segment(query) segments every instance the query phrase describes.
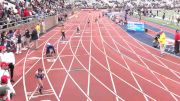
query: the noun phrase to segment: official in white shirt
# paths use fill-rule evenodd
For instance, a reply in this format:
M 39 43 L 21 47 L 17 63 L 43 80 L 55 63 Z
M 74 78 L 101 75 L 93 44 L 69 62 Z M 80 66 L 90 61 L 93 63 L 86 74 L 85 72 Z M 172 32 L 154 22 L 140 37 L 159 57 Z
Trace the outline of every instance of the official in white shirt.
M 8 64 L 10 72 L 11 82 L 14 82 L 13 78 L 14 72 L 15 56 L 13 52 L 6 51 L 6 48 L 0 48 L 1 53 L 0 54 L 0 62 L 5 62 L 9 64 L 9 66 Z

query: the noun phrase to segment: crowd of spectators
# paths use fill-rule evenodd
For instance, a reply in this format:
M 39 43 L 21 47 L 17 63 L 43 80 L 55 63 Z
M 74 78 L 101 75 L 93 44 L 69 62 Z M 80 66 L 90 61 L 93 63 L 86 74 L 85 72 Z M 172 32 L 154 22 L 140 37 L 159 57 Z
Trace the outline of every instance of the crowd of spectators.
M 8 8 L 8 7 L 4 5 L 8 5 L 6 1 L 6 3 L 4 2 L 0 3 L 0 28 L 6 28 L 9 26 L 14 26 L 14 25 L 26 22 L 34 18 L 44 17 L 49 15 L 53 15 L 61 11 L 63 7 L 63 5 L 64 4 L 57 0 L 34 0 L 26 1 L 28 0 L 24 1 L 26 2 L 22 1 L 14 3 L 15 8 L 11 7 Z M 11 23 L 9 24 L 7 23 Z M 8 24 L 8 26 L 6 25 Z M 60 3 L 57 3 L 58 2 Z
M 0 38 L 0 82 L 0 101 L 2 98 L 2 101 L 9 101 L 15 93 L 15 91 L 13 88 L 11 83 L 14 82 L 13 75 L 14 75 L 15 61 L 15 54 L 20 54 L 24 51 L 21 50 L 26 49 L 24 50 L 30 49 L 30 41 L 34 42 L 34 48 L 32 49 L 37 49 L 37 40 L 38 40 L 41 28 L 40 24 L 38 23 L 37 25 L 33 26 L 29 29 L 23 29 L 10 30 L 7 32 L 2 32 Z M 9 100 L 6 100 L 7 99 Z
M 8 5 L 5 3 L 0 3 L 0 28 L 6 31 L 1 31 L 0 34 L 0 82 L 0 100 L 4 101 L 8 101 L 12 99 L 12 95 L 15 95 L 15 91 L 13 88 L 12 84 L 14 81 L 13 77 L 14 73 L 15 57 L 18 53 L 19 54 L 23 53 L 23 50 L 32 49 L 37 49 L 38 47 L 38 39 L 40 36 L 41 32 L 45 29 L 44 26 L 45 26 L 44 21 L 44 17 L 53 15 L 62 12 L 64 7 L 62 2 L 61 1 L 61 0 L 25 0 L 25 2 L 23 1 L 18 2 L 14 3 L 15 7 L 15 8 L 12 7 L 8 8 L 4 5 Z M 19 28 L 14 27 L 12 30 L 11 28 L 6 30 L 8 27 L 15 26 L 18 24 L 23 24 L 32 20 L 34 18 L 39 19 L 40 23 L 39 21 L 35 26 L 35 24 L 31 25 L 28 25 L 28 27 Z M 63 21 L 68 18 L 67 17 L 67 13 L 62 13 L 60 17 L 58 19 L 59 21 Z M 65 7 L 67 8 L 65 9 L 69 9 L 73 6 L 69 5 Z M 33 46 L 35 47 L 31 46 L 30 42 L 34 42 Z

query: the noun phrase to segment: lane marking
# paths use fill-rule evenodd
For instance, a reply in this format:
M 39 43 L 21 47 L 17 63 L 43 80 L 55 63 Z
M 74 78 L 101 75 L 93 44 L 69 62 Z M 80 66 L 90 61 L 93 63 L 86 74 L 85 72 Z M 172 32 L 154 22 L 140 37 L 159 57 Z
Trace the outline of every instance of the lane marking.
M 43 60 L 43 56 L 44 54 L 43 53 L 44 49 L 43 47 L 42 56 L 42 62 L 45 62 Z M 44 46 L 44 48 L 47 43 L 52 36 L 48 39 L 48 40 L 43 43 L 46 43 Z M 56 97 L 56 94 L 54 90 L 52 89 L 55 95 Z M 35 87 L 37 88 L 33 91 L 35 92 L 36 91 L 38 87 Z M 32 94 L 29 99 L 32 99 L 30 98 L 34 95 Z M 58 39 L 55 43 L 59 42 L 59 41 Z M 56 35 L 55 33 L 53 36 Z M 57 46 L 59 46 L 58 43 Z M 51 87 L 53 86 L 51 85 L 50 85 Z M 54 61 L 54 63 L 55 63 L 55 62 Z M 44 65 L 44 64 L 43 63 L 43 65 Z M 51 69 L 51 68 L 50 67 L 50 69 Z M 46 74 L 46 71 L 45 72 Z M 57 100 L 58 100 L 58 99 L 57 98 Z
M 114 73 L 110 71 L 105 67 L 107 66 L 105 66 L 99 62 L 96 58 L 92 56 L 93 61 L 94 60 L 106 70 L 110 72 L 116 77 L 120 80 L 128 85 L 139 92 L 146 95 L 147 96 L 153 100 L 156 100 L 147 94 L 141 91 L 129 83 L 127 82 L 123 79 L 118 76 Z M 128 70 L 126 67 L 120 64 L 120 66 L 121 66 Z M 112 59 L 114 61 L 118 64 L 120 63 L 118 62 L 116 62 L 116 61 Z M 137 73 L 132 72 L 135 74 Z M 92 43 L 95 45 L 93 42 Z M 81 64 L 83 65 L 82 62 Z M 139 76 L 138 73 L 137 75 Z M 92 73 L 91 75 L 93 75 Z M 83 47 L 84 47 L 84 46 L 83 45 Z M 86 49 L 86 51 L 87 51 L 87 50 Z M 99 80 L 99 82 L 100 82 L 100 81 Z
M 167 91 L 169 91 L 172 96 L 175 100 L 177 100 L 175 96 L 171 94 L 171 93 L 161 81 L 159 82 L 164 86 Z M 127 43 L 126 44 L 130 47 Z M 156 76 L 155 77 L 159 80 Z M 136 55 L 138 54 L 136 53 L 135 53 Z M 146 63 L 145 65 L 147 66 Z M 154 74 L 153 71 L 152 73 Z M 121 38 L 121 37 L 120 36 L 120 38 Z M 132 51 L 132 48 L 131 49 Z M 134 50 L 134 52 L 135 52 L 135 51 Z M 142 60 L 142 62 L 143 62 L 143 61 Z M 151 71 L 151 70 L 150 69 L 150 71 Z
M 41 97 L 45 96 L 49 96 L 54 95 L 53 91 L 52 93 L 46 94 L 41 94 L 34 96 L 33 95 L 31 99 Z
M 91 44 L 92 38 L 92 22 L 91 24 L 91 33 L 90 37 L 91 35 L 90 40 L 90 52 L 89 59 L 88 70 L 90 73 L 91 69 L 91 62 L 92 48 L 92 42 Z M 87 85 L 88 83 L 87 88 L 87 95 L 90 96 L 90 81 L 91 83 L 90 79 L 91 81 L 90 77 L 91 77 L 89 73 L 88 74 L 88 81 Z M 93 16 L 92 14 L 91 19 L 93 19 L 94 15 Z M 88 98 L 87 101 L 89 101 Z M 83 37 L 84 37 L 84 36 L 83 35 Z
M 26 85 L 25 76 L 27 72 L 25 72 L 26 62 L 28 54 L 28 53 L 30 50 L 28 50 L 28 51 L 26 54 L 23 66 L 23 77 L 22 75 L 23 82 L 24 90 L 26 101 L 28 101 L 33 97 L 33 93 L 28 99 L 27 93 L 27 91 L 26 87 L 27 89 Z M 41 53 L 43 56 L 44 51 L 43 51 L 48 41 L 58 33 L 55 33 L 55 34 L 48 38 L 46 42 L 45 40 L 45 43 L 43 49 Z M 34 89 L 34 94 L 37 89 L 37 86 L 35 90 Z M 33 68 L 28 69 L 30 70 Z M 38 62 L 40 60 L 39 58 Z M 43 62 L 43 57 L 42 60 Z M 55 41 L 55 43 L 56 43 L 56 42 Z
M 86 94 L 82 89 L 76 82 L 69 73 L 70 68 L 71 69 L 73 62 L 75 58 L 74 59 L 74 55 L 73 54 L 73 58 L 69 67 L 69 70 L 66 70 L 65 68 L 65 70 L 67 74 L 64 81 L 63 85 L 59 94 L 59 98 L 60 98 L 63 92 L 66 82 L 68 77 L 70 77 L 70 78 L 80 90 L 87 98 L 88 100 L 92 101 L 92 99 L 88 96 Z M 60 56 L 59 59 L 60 61 L 63 66 L 64 69 L 65 67 L 61 59 L 60 60 Z M 70 48 L 73 53 L 72 49 L 71 44 L 70 46 L 70 42 L 69 44 Z M 86 29 L 85 28 L 87 24 L 88 23 L 86 23 L 83 29 Z M 79 41 L 77 46 L 79 46 L 80 45 L 80 41 Z M 75 53 L 77 52 L 78 48 L 76 48 Z M 82 40 L 82 35 L 84 34 L 81 34 L 81 38 Z M 87 20 L 87 19 L 86 18 L 86 20 Z M 85 30 L 83 30 L 83 31 L 84 31 Z
M 108 64 L 108 69 L 111 71 L 110 65 L 108 59 L 107 60 L 107 55 L 106 50 L 104 44 L 104 38 L 102 37 L 102 33 L 100 27 L 99 26 L 99 22 L 97 22 L 98 28 L 100 34 L 100 38 L 102 39 L 100 39 L 103 47 L 103 51 L 105 55 L 107 66 Z M 115 94 L 117 94 L 116 87 L 114 83 L 114 82 L 111 72 L 109 72 L 110 74 L 111 81 L 113 88 Z M 116 95 L 116 101 L 119 101 L 118 97 Z M 122 97 L 121 100 L 123 100 Z

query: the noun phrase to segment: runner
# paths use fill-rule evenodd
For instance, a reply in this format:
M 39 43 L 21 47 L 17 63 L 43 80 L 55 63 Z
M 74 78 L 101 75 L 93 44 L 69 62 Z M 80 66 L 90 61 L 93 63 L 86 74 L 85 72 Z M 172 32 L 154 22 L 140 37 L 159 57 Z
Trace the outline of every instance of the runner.
M 95 19 L 95 22 L 99 21 L 98 20 L 97 16 Z
M 46 56 L 49 57 L 55 56 L 56 53 L 53 45 L 49 43 L 47 43 L 46 50 Z
M 61 32 L 61 40 L 62 40 L 66 39 L 65 34 L 65 29 L 64 25 L 62 25 Z
M 77 34 L 80 34 L 80 26 L 78 26 L 77 29 Z
M 42 68 L 40 68 L 36 71 L 35 76 L 37 80 L 38 89 L 40 94 L 42 94 L 43 84 L 43 80 L 45 77 L 45 76 L 44 72 Z
M 90 23 L 90 19 L 88 17 L 88 23 L 87 21 L 88 25 L 88 27 Z

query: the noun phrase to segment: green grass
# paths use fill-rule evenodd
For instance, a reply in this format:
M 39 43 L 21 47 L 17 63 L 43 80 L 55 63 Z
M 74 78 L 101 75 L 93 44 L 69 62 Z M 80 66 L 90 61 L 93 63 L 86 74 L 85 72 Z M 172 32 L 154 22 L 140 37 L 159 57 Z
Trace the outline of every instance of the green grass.
M 179 29 L 180 31 L 180 26 L 179 26 L 175 23 L 171 23 L 170 21 L 166 21 L 159 19 L 147 17 L 142 18 L 147 21 L 152 22 L 157 24 L 164 25 L 170 28 L 175 29 Z
M 143 15 L 142 19 L 147 21 L 155 23 L 160 25 L 164 25 L 170 28 L 175 29 L 179 29 L 180 31 L 180 26 L 177 25 L 177 23 L 172 23 L 169 21 L 165 21 L 160 19 L 148 17 L 144 17 Z M 138 15 L 134 15 L 134 17 L 139 18 L 139 16 Z

